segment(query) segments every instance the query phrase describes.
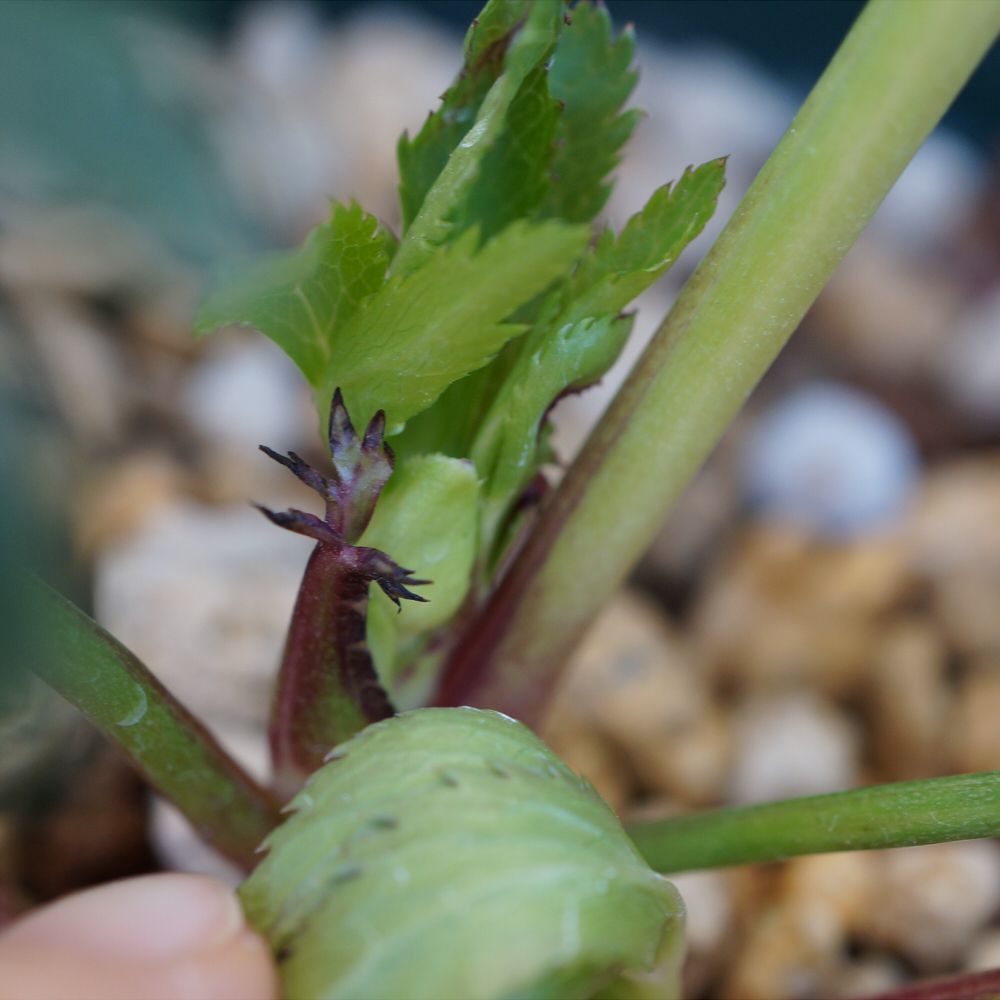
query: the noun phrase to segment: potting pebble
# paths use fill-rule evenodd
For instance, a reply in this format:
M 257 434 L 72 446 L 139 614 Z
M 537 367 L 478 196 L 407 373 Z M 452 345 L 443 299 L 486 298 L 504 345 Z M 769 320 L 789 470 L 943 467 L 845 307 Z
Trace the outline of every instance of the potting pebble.
M 312 405 L 299 373 L 288 357 L 271 341 L 256 335 L 215 339 L 203 362 L 191 373 L 184 387 L 183 405 L 192 424 L 215 444 L 249 460 L 258 460 L 257 445 L 269 443 L 281 451 L 298 443 L 313 416 Z
M 875 860 L 869 854 L 840 853 L 793 859 L 778 876 L 777 892 L 768 898 L 759 898 L 748 915 L 747 935 L 740 948 L 726 984 L 726 996 L 749 1000 L 792 1000 L 830 995 L 835 981 L 842 973 L 844 948 L 854 921 L 871 903 L 871 881 Z
M 893 241 L 895 251 L 902 255 L 917 255 L 941 248 L 969 218 L 983 192 L 986 182 L 986 166 L 974 145 L 958 134 L 939 127 L 922 145 L 891 189 L 872 220 L 872 230 L 880 236 Z
M 572 747 L 572 732 L 588 729 L 615 746 L 625 756 L 642 787 L 695 802 L 711 802 L 719 797 L 729 761 L 730 745 L 728 729 L 718 709 L 709 707 L 707 692 L 694 669 L 684 646 L 676 637 L 661 613 L 641 596 L 627 592 L 614 600 L 595 622 L 568 668 L 546 728 L 555 748 Z
M 985 971 L 1000 968 L 1000 929 L 994 928 L 975 938 L 971 943 L 963 962 L 963 970 L 970 972 Z
M 949 340 L 947 350 L 942 351 L 940 371 L 943 385 L 955 404 L 986 428 L 1000 429 L 1000 290 L 985 297 L 971 308 L 959 321 Z
M 855 786 L 858 778 L 859 734 L 849 719 L 825 702 L 808 693 L 788 693 L 752 699 L 737 711 L 735 721 L 734 765 L 728 776 L 729 797 L 734 803 L 747 804 L 841 790 Z
M 980 840 L 899 849 L 886 853 L 879 868 L 874 890 L 880 903 L 865 910 L 856 927 L 860 933 L 877 944 L 898 951 L 926 974 L 943 970 L 959 960 L 975 934 L 1000 913 L 1000 845 L 992 841 Z
M 987 770 L 1000 770 L 1000 660 L 998 656 L 973 664 L 960 681 L 953 713 L 948 725 L 948 743 L 951 767 L 960 772 L 973 772 Z
M 881 773 L 893 781 L 930 777 L 939 773 L 942 763 L 940 748 L 946 736 L 952 697 L 946 674 L 948 651 L 941 633 L 927 622 L 912 618 L 903 618 L 886 629 L 872 657 L 869 682 L 874 725 L 873 753 Z
M 790 526 L 752 523 L 729 539 L 720 557 L 702 571 L 700 586 L 689 621 L 694 655 L 720 682 L 746 690 L 779 689 L 799 685 L 810 685 L 834 697 L 849 697 L 867 682 L 871 653 L 883 630 L 885 617 L 909 598 L 916 584 L 905 549 L 893 537 L 834 543 Z
M 916 484 L 920 467 L 916 447 L 906 426 L 873 397 L 846 385 L 830 382 L 815 382 L 797 388 L 766 411 L 750 435 L 743 462 L 744 488 L 749 501 L 765 516 L 790 521 L 832 536 L 848 537 L 885 527 L 904 507 Z

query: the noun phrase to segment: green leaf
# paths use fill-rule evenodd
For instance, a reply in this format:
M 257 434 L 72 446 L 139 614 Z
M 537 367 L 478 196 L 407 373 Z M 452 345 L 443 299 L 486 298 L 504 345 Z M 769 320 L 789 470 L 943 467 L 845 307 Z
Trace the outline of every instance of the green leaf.
M 558 129 L 559 151 L 552 167 L 556 180 L 544 205 L 543 214 L 576 222 L 588 221 L 594 218 L 606 202 L 612 186 L 604 180 L 618 163 L 620 150 L 629 137 L 641 115 L 637 109 L 621 113 L 621 108 L 634 88 L 638 74 L 632 66 L 634 38 L 630 27 L 613 39 L 610 18 L 604 6 L 583 1 L 572 8 L 569 24 L 561 34 L 552 63 L 549 80 L 551 95 L 565 105 Z
M 195 321 L 196 332 L 206 334 L 221 326 L 236 324 L 253 326 L 278 344 L 295 362 L 313 387 L 323 385 L 333 354 L 338 329 L 344 326 L 361 303 L 382 286 L 392 251 L 392 239 L 375 217 L 364 212 L 355 202 L 346 207 L 333 202 L 329 221 L 314 228 L 300 250 L 270 256 L 240 270 L 211 293 L 200 309 Z
M 618 312 L 667 271 L 683 250 L 702 230 L 713 214 L 725 181 L 725 158 L 706 162 L 697 168 L 688 167 L 677 182 L 657 189 L 642 210 L 630 218 L 617 238 L 606 229 L 593 252 L 584 258 L 570 285 L 569 296 L 573 299 L 565 315 L 579 318 Z
M 502 54 L 511 35 L 530 13 L 535 0 L 488 0 L 483 9 L 472 22 L 465 36 L 463 47 L 467 66 L 474 66 L 482 62 L 491 51 L 495 51 L 502 44 Z
M 524 327 L 502 321 L 566 273 L 585 248 L 588 229 L 548 221 L 540 224 L 515 223 L 476 252 L 477 234 L 471 230 L 453 244 L 435 249 L 423 267 L 408 276 L 395 278 L 367 300 L 346 326 L 338 330 L 322 396 L 327 400 L 336 385 L 341 387 L 350 412 L 362 423 L 378 409 L 386 409 L 390 430 L 397 432 L 408 418 L 426 408 L 452 383 L 487 363 L 508 340 L 524 331 Z
M 631 66 L 634 44 L 628 30 L 614 40 L 606 10 L 587 2 L 573 8 L 570 24 L 558 38 L 550 71 L 542 64 L 536 65 L 509 106 L 506 120 L 493 145 L 481 156 L 476 174 L 455 198 L 448 220 L 457 232 L 477 224 L 484 233 L 494 232 L 511 219 L 540 211 L 588 219 L 603 205 L 607 187 L 602 179 L 616 162 L 617 152 L 634 125 L 635 113 L 619 114 L 637 76 Z M 510 44 L 510 33 L 529 5 L 495 2 L 488 5 L 466 40 L 466 69 L 413 144 L 404 139 L 399 149 L 403 188 L 411 194 L 429 189 L 431 172 L 443 169 L 447 154 L 446 145 L 459 142 L 459 121 L 468 122 L 472 112 L 474 83 L 496 67 L 497 52 Z M 497 358 L 487 367 L 449 388 L 433 407 L 420 415 L 397 443 L 404 452 L 439 451 L 462 456 L 470 455 L 477 426 L 492 406 L 516 355 Z M 621 306 L 575 314 L 568 320 L 617 312 Z M 534 428 L 551 398 L 525 421 Z M 560 114 L 549 87 L 567 104 Z M 552 192 L 553 154 L 556 158 L 557 192 Z
M 500 1000 L 504 998 L 678 997 L 682 904 L 676 890 L 643 862 L 615 816 L 587 782 L 574 775 L 527 727 L 496 713 L 470 709 L 423 709 L 372 726 L 338 749 L 293 802 L 294 814 L 267 839 L 268 854 L 239 891 L 250 922 L 267 937 L 279 960 L 283 995 L 318 1000 L 365 1000 L 395 996 L 409 1000 Z
M 454 146 L 444 165 L 421 201 L 420 207 L 408 228 L 393 262 L 393 274 L 406 274 L 420 267 L 437 247 L 454 238 L 461 230 L 462 207 L 480 172 L 484 158 L 503 133 L 510 109 L 526 79 L 550 55 L 562 25 L 562 4 L 556 0 L 535 0 L 526 19 L 507 48 L 503 69 L 480 102 L 473 122 Z M 432 143 L 430 135 L 424 143 L 419 136 L 416 145 L 423 147 L 419 172 L 411 169 L 418 157 L 401 151 L 401 168 L 409 175 L 404 181 L 404 202 L 412 209 L 418 189 L 429 173 L 428 164 L 439 159 L 444 145 L 439 139 Z M 457 130 L 442 127 L 447 121 L 446 115 L 431 128 L 452 140 Z M 471 102 L 464 100 L 460 103 L 467 110 Z
M 405 131 L 396 146 L 400 177 L 399 192 L 404 234 L 418 213 L 428 192 L 445 166 L 451 154 L 472 125 L 484 97 L 501 72 L 507 43 L 515 25 L 505 26 L 506 32 L 467 60 L 459 77 L 443 96 L 441 106 L 429 116 L 418 134 L 412 138 Z
M 515 339 L 507 344 L 489 364 L 454 383 L 429 407 L 407 423 L 405 430 L 391 441 L 396 454 L 404 456 L 439 452 L 455 457 L 468 458 L 479 427 L 517 358 L 520 341 Z
M 539 434 L 543 417 L 555 399 L 568 388 L 592 383 L 612 364 L 624 345 L 632 324 L 631 317 L 606 316 L 564 323 L 536 338 L 531 349 L 523 352 L 491 408 L 472 450 L 473 461 L 485 481 L 482 533 L 485 548 L 489 553 L 511 503 L 518 496 L 540 467 Z
M 503 70 L 505 55 L 514 33 L 530 11 L 533 0 L 490 0 L 469 28 L 464 45 L 464 65 L 456 81 L 443 96 L 440 107 L 429 116 L 418 134 L 412 140 L 406 132 L 401 136 L 397 148 L 400 177 L 399 191 L 405 232 L 417 214 L 428 192 L 447 162 L 449 157 L 472 125 L 484 97 Z
M 470 187 L 463 204 L 453 217 L 457 229 L 463 230 L 475 225 L 486 238 L 517 219 L 531 216 L 543 202 L 551 185 L 551 166 L 555 149 L 556 131 L 560 115 L 560 104 L 549 95 L 546 67 L 538 66 L 527 78 L 511 105 L 503 134 L 484 156 L 477 177 Z
M 384 282 L 392 244 L 375 219 L 355 206 L 334 206 L 330 221 L 313 230 L 301 251 L 273 256 L 254 265 L 212 294 L 200 311 L 195 325 L 203 333 L 231 322 L 252 325 L 275 341 L 293 358 L 317 393 L 317 411 L 326 414 L 334 388 L 341 386 L 350 410 L 363 424 L 381 407 L 388 411 L 391 429 L 398 431 L 408 418 L 431 404 L 448 385 L 487 363 L 510 338 L 524 331 L 524 327 L 502 321 L 568 271 L 584 249 L 588 231 L 556 222 L 512 225 L 477 251 L 478 234 L 470 230 L 451 246 L 436 248 L 419 271 Z
M 416 639 L 445 623 L 458 611 L 468 593 L 478 538 L 478 501 L 480 485 L 471 462 L 439 455 L 424 455 L 401 462 L 380 497 L 372 520 L 359 543 L 392 553 L 395 560 L 433 583 L 423 592 L 429 602 L 409 605 L 400 613 L 376 585 L 371 588 L 368 623 L 369 644 L 383 684 L 392 689 L 399 662 L 410 662 L 407 655 Z
M 677 183 L 658 188 L 642 211 L 632 217 L 617 238 L 607 229 L 595 249 L 585 257 L 577 271 L 548 302 L 534 330 L 521 342 L 517 359 L 483 419 L 470 454 L 485 481 L 482 542 L 491 556 L 508 509 L 543 463 L 538 446 L 540 426 L 549 407 L 564 391 L 582 388 L 599 378 L 614 362 L 625 343 L 631 323 L 618 315 L 639 294 L 661 276 L 711 217 L 724 182 L 724 160 L 714 160 L 696 169 L 688 169 Z

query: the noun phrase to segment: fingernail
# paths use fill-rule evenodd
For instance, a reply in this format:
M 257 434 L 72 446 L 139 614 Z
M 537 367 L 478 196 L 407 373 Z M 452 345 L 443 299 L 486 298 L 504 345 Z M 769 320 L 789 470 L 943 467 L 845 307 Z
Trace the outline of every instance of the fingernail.
M 202 953 L 223 947 L 245 928 L 243 915 L 233 892 L 220 882 L 203 876 L 167 874 L 138 877 L 77 893 L 25 920 L 10 930 L 26 945 L 38 940 L 70 950 L 135 962 L 160 961 L 178 956 Z

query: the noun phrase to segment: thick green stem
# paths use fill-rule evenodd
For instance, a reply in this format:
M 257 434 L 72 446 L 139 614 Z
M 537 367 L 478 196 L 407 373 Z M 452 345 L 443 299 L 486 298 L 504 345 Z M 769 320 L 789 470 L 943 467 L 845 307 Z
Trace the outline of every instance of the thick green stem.
M 133 654 L 68 601 L 44 585 L 31 584 L 34 623 L 41 633 L 37 652 L 31 665 L 37 674 L 74 705 L 110 739 L 121 747 L 141 773 L 183 812 L 207 841 L 246 869 L 254 867 L 256 848 L 280 820 L 276 801 L 241 770 L 197 720 L 177 702 Z
M 630 826 L 629 833 L 646 859 L 657 871 L 668 873 L 741 864 L 768 862 L 805 854 L 900 847 L 976 838 L 1000 836 L 1000 770 L 966 775 L 890 784 L 748 807 L 723 809 Z
M 871 0 L 717 242 L 689 283 L 553 498 L 485 613 L 466 637 L 442 684 L 441 703 L 469 703 L 499 708 L 522 719 L 535 720 L 554 679 L 569 650 L 657 533 L 667 512 L 803 316 L 912 156 L 944 113 L 1000 29 L 999 0 Z

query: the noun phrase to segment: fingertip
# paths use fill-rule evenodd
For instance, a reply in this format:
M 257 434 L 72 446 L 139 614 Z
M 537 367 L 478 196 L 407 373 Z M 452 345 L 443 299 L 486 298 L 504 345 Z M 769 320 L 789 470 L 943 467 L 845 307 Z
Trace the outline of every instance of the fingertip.
M 42 944 L 66 952 L 133 961 L 150 961 L 168 958 L 202 949 L 213 949 L 227 942 L 245 926 L 242 912 L 234 893 L 219 880 L 199 875 L 173 873 L 143 876 L 110 883 L 73 894 L 35 911 L 11 927 L 0 941 L 30 948 Z
M 110 1000 L 273 1000 L 277 995 L 277 976 L 266 942 L 247 927 L 235 894 L 218 880 L 196 875 L 166 874 L 126 880 L 78 893 L 36 911 L 0 936 L 0 1000 L 28 1000 L 31 996 L 52 1000 L 74 1000 L 97 997 Z
M 179 1000 L 278 1000 L 279 993 L 277 971 L 267 943 L 258 935 L 246 928 L 225 946 L 207 955 L 199 955 L 184 965 L 170 969 L 170 997 Z

